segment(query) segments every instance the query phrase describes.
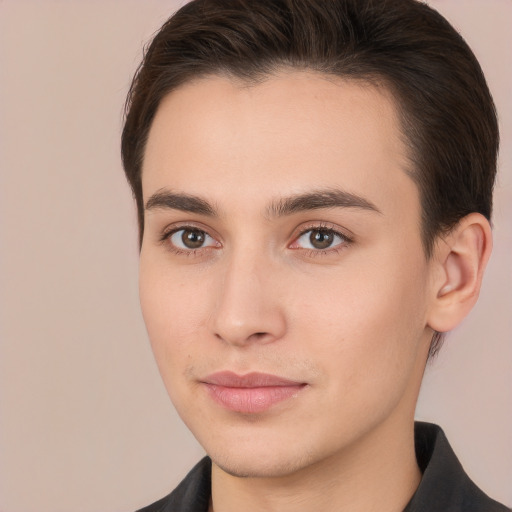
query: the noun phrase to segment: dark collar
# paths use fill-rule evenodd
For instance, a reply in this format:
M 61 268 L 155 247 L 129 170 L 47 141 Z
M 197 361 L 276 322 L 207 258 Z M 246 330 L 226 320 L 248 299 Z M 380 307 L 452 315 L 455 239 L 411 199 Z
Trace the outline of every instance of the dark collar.
M 415 428 L 416 455 L 423 477 L 416 492 L 403 512 L 511 512 L 511 510 L 491 499 L 480 490 L 475 485 L 466 474 L 450 446 L 442 429 L 436 425 L 427 423 L 417 422 Z M 147 507 L 137 512 L 207 512 L 211 493 L 211 460 L 206 456 L 195 466 L 181 483 L 171 494 Z
M 490 498 L 473 483 L 463 469 L 441 428 L 434 424 L 419 422 L 415 423 L 415 445 L 418 464 L 423 474 L 420 484 L 404 512 L 429 512 L 433 511 L 454 512 L 506 512 L 510 510 Z

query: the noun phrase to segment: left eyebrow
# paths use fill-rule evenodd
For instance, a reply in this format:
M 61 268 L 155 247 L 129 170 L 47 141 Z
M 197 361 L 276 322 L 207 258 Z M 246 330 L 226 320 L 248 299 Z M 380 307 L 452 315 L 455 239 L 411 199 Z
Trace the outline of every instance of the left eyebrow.
M 280 199 L 271 203 L 267 210 L 269 216 L 274 217 L 278 217 L 290 215 L 301 212 L 311 210 L 331 208 L 356 208 L 381 214 L 381 211 L 370 201 L 358 195 L 338 189 L 324 189 L 296 195 Z
M 204 199 L 194 195 L 179 193 L 174 193 L 168 190 L 162 189 L 153 194 L 148 200 L 145 205 L 145 210 L 164 209 L 172 209 L 214 217 L 218 215 L 214 207 Z

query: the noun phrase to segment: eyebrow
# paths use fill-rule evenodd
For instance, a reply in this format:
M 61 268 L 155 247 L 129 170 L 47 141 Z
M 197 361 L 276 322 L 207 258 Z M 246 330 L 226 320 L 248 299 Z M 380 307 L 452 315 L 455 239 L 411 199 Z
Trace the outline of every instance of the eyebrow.
M 209 216 L 213 217 L 217 215 L 216 209 L 207 201 L 199 197 L 193 195 L 181 193 L 175 193 L 165 190 L 160 190 L 153 194 L 148 200 L 145 205 L 145 210 L 164 209 L 172 209 Z
M 272 217 L 282 217 L 305 211 L 332 208 L 353 208 L 380 213 L 379 209 L 370 201 L 358 195 L 338 189 L 322 189 L 306 193 L 302 193 L 272 201 L 267 210 L 267 216 Z M 213 217 L 218 216 L 217 208 L 204 199 L 194 195 L 182 193 L 176 193 L 166 190 L 159 190 L 150 197 L 145 205 L 145 210 L 164 209 L 171 209 Z
M 273 202 L 268 209 L 269 215 L 277 217 L 291 215 L 303 211 L 332 208 L 353 208 L 380 213 L 380 210 L 370 201 L 358 195 L 339 189 L 323 189 L 301 194 L 295 195 Z

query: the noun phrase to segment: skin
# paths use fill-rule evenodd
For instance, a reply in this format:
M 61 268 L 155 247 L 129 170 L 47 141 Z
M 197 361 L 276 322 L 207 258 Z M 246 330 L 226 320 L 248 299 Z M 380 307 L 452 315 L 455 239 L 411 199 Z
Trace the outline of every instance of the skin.
M 213 76 L 189 83 L 168 95 L 160 105 L 149 135 L 143 166 L 143 197 L 147 205 L 140 263 L 140 298 L 146 326 L 163 380 L 177 411 L 212 459 L 212 507 L 218 512 L 237 510 L 381 510 L 403 510 L 421 479 L 414 453 L 413 416 L 433 329 L 449 328 L 463 316 L 453 291 L 463 289 L 463 278 L 472 275 L 477 282 L 482 271 L 472 272 L 452 250 L 456 243 L 442 243 L 431 261 L 425 257 L 420 234 L 420 206 L 418 190 L 406 172 L 410 165 L 392 99 L 384 88 L 329 78 L 310 72 L 283 71 L 251 87 L 225 77 Z M 255 415 L 225 409 L 213 400 L 202 382 L 212 373 L 228 370 L 243 375 L 252 372 L 268 373 L 306 384 L 295 396 Z M 279 215 L 275 207 L 300 194 L 337 190 L 350 193 L 372 205 L 373 209 L 356 205 L 307 208 Z M 485 255 L 491 249 L 480 239 L 489 232 L 480 218 L 468 223 L 465 246 Z M 168 193 L 192 195 L 207 204 L 203 210 L 174 201 L 154 201 Z M 205 238 L 195 249 L 183 245 L 184 228 Z M 311 244 L 310 234 L 333 240 L 323 249 Z M 452 314 L 445 313 L 454 304 Z

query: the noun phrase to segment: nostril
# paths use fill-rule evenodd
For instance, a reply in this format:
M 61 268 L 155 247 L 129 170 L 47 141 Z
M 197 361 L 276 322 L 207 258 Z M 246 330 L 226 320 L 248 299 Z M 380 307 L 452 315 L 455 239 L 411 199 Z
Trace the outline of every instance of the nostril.
M 260 340 L 265 337 L 268 336 L 269 333 L 265 332 L 257 332 L 255 333 L 254 333 L 249 337 L 257 340 Z

